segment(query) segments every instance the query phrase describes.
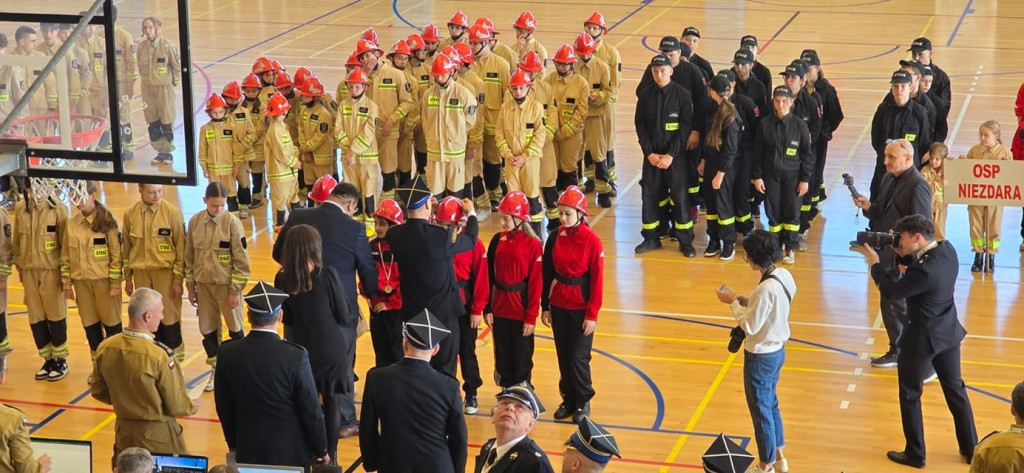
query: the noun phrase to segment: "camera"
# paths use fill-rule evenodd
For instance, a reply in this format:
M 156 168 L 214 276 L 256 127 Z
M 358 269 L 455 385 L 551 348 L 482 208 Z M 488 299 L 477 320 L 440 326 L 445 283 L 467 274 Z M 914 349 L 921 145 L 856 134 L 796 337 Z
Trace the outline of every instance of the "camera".
M 856 241 L 857 245 L 867 244 L 875 250 L 879 250 L 885 247 L 899 247 L 899 235 L 895 234 L 880 232 L 863 231 L 857 233 Z
M 731 353 L 737 353 L 742 346 L 745 339 L 746 334 L 740 326 L 735 326 L 730 332 L 730 340 L 728 346 L 728 351 Z

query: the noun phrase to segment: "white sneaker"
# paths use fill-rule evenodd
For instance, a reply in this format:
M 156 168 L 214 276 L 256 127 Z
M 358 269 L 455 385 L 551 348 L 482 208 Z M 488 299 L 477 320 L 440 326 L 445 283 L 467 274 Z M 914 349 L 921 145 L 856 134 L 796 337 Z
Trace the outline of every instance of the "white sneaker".
M 214 380 L 215 376 L 215 370 L 214 368 L 208 378 L 207 382 L 204 388 L 204 392 L 213 392 L 215 388 Z
M 798 242 L 797 251 L 803 252 L 808 250 L 807 239 L 807 231 L 798 234 Z
M 241 208 L 239 211 L 239 217 L 242 218 L 247 218 L 251 215 L 248 208 Z
M 479 208 L 476 213 L 477 213 L 477 218 L 479 222 L 485 221 L 489 219 L 492 213 L 490 209 L 486 208 Z
M 782 262 L 787 265 L 791 265 L 795 264 L 795 252 L 792 250 L 788 250 L 785 256 L 783 257 Z
M 766 470 L 762 469 L 759 464 L 755 463 L 753 466 L 748 469 L 746 473 L 761 473 L 774 472 L 775 470 L 774 468 Z
M 932 372 L 932 373 L 923 380 L 923 384 L 927 384 L 933 382 L 938 379 L 937 378 L 937 373 L 933 371 Z
M 788 473 L 789 469 L 788 467 L 788 463 L 787 459 L 783 458 L 778 460 L 775 464 L 775 470 L 784 473 Z

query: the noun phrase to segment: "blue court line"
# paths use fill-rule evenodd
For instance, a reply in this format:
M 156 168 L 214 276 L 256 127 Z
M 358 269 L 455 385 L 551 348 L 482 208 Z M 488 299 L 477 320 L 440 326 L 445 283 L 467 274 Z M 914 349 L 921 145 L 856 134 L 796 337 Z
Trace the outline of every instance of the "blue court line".
M 653 2 L 653 0 L 641 0 L 639 7 L 629 13 L 619 20 L 614 23 L 609 27 L 607 28 L 607 32 L 610 32 L 624 22 L 645 8 Z
M 952 45 L 953 42 L 957 35 L 959 30 L 963 23 L 965 18 L 968 14 L 975 13 L 975 10 L 971 8 L 974 0 L 968 0 L 946 44 L 947 47 Z
M 273 41 L 281 37 L 311 24 L 361 2 L 363 0 L 352 0 L 352 1 L 333 10 L 281 32 L 233 53 L 206 65 L 204 69 L 214 66 L 269 42 Z
M 420 30 L 421 28 L 415 25 L 410 22 L 402 15 L 398 9 L 397 5 L 399 0 L 392 0 L 392 6 L 393 14 L 402 22 L 408 26 L 415 29 Z

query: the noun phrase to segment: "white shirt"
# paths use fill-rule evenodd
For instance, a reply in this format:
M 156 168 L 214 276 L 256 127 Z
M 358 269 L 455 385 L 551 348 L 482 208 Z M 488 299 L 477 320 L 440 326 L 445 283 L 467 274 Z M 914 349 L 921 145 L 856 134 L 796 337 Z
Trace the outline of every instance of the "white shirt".
M 506 455 L 510 449 L 524 439 L 525 435 L 518 437 L 505 444 L 492 446 L 492 448 L 497 451 L 494 463 L 489 466 L 485 464 L 484 468 L 481 471 L 481 473 L 486 473 Z
M 780 279 L 765 278 L 752 292 L 744 308 L 737 299 L 730 306 L 735 318 L 746 334 L 744 345 L 746 351 L 756 354 L 772 353 L 781 349 L 790 336 L 790 328 L 788 322 L 791 303 L 782 287 L 784 286 L 794 298 L 796 294 L 796 284 L 790 272 L 783 268 L 774 268 L 770 274 Z

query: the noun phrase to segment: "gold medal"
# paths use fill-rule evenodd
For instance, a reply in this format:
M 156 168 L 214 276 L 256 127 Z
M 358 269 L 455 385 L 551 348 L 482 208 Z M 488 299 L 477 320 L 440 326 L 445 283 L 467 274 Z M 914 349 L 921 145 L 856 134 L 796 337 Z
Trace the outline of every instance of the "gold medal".
M 384 289 L 385 293 L 391 294 L 389 293 L 391 293 L 393 289 L 391 285 L 386 285 Z

